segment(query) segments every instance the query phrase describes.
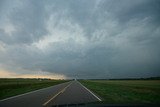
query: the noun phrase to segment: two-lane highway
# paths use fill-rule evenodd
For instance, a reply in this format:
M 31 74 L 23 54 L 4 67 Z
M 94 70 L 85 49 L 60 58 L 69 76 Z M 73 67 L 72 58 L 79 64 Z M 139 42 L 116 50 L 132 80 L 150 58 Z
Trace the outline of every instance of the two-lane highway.
M 91 102 L 100 101 L 102 100 L 99 98 L 89 90 L 80 83 L 77 81 L 72 81 L 67 88 L 68 89 L 64 89 L 66 90 L 58 96 L 57 97 L 46 104 L 48 106 L 58 105 L 73 104 L 78 104 Z
M 90 102 L 101 101 L 101 99 L 99 98 L 89 90 L 80 83 L 77 81 L 72 81 L 68 82 L 57 85 L 47 88 L 42 89 L 25 94 L 13 97 L 6 99 L 0 101 L 0 107 L 46 107 L 44 106 L 49 107 L 56 105 L 71 104 L 87 103 Z

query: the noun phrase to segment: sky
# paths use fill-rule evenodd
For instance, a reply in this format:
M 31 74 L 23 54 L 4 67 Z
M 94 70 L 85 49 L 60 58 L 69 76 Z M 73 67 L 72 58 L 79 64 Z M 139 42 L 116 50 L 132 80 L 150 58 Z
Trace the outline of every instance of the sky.
M 130 78 L 149 77 L 160 76 L 160 0 L 0 0 L 0 78 L 17 78 L 37 77 L 52 78 L 85 78 L 83 79 L 92 78 L 101 78 L 105 79 L 112 78 Z

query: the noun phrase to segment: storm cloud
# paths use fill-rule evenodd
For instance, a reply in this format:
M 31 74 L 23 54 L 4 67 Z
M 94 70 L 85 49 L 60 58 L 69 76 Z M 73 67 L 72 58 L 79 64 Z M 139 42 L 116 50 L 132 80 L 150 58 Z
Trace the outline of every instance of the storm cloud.
M 43 1 L 35 0 L 1 0 L 0 3 L 0 70 L 3 70 L 19 74 L 32 74 L 36 72 L 43 72 L 63 75 L 67 78 L 119 78 L 142 77 L 160 76 L 160 13 L 160 0 L 133 0 L 135 1 L 127 0 L 47 0 Z

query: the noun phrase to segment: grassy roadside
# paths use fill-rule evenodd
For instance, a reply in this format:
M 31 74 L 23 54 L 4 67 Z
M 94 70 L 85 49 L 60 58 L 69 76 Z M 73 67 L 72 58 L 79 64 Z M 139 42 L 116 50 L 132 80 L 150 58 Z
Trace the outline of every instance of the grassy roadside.
M 57 80 L 41 79 L 0 79 L 0 100 L 5 98 L 13 96 L 24 93 L 39 89 L 47 87 L 58 84 L 65 82 L 67 82 L 67 80 Z
M 88 88 L 97 94 L 102 97 L 103 101 L 102 103 L 115 104 L 151 104 L 160 104 L 160 80 L 81 80 L 80 82 Z

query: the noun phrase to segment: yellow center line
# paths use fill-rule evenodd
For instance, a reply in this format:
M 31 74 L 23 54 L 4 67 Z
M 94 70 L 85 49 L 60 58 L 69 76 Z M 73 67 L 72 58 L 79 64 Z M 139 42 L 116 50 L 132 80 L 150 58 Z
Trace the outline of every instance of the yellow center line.
M 45 106 L 52 100 L 65 91 L 72 83 L 72 81 L 70 84 L 65 87 L 56 94 L 43 104 L 43 106 Z

